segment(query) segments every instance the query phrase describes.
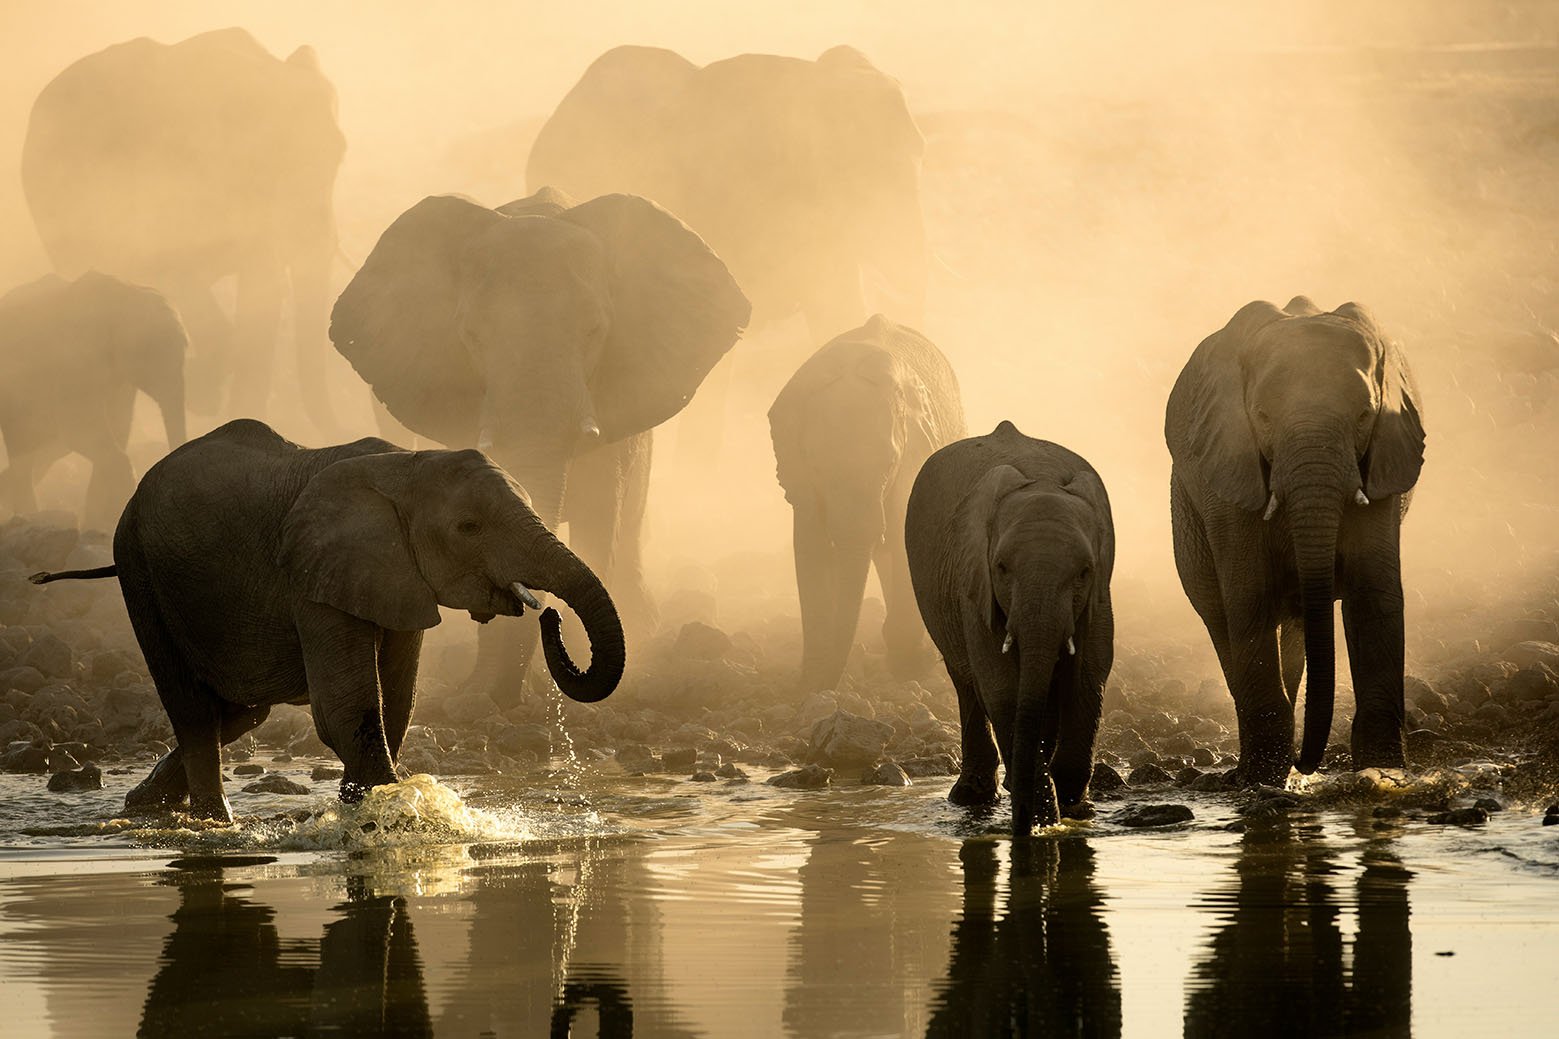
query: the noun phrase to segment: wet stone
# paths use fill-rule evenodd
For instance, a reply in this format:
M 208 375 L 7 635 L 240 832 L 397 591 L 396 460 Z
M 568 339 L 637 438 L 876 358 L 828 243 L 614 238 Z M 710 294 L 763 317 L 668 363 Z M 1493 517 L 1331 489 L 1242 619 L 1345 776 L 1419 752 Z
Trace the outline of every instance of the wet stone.
M 1191 753 L 1191 760 L 1193 764 L 1204 769 L 1217 764 L 1217 755 L 1208 747 L 1196 746 Z
M 314 781 L 340 780 L 344 774 L 343 768 L 337 766 L 323 765 L 317 765 L 311 770 L 310 778 Z M 235 774 L 240 774 L 240 767 L 234 769 Z
M 731 780 L 745 781 L 749 778 L 747 773 L 733 762 L 726 762 L 716 770 L 715 775 L 721 778 Z
M 1430 824 L 1467 826 L 1485 824 L 1488 819 L 1488 812 L 1480 807 L 1473 806 L 1455 809 L 1428 816 L 1426 820 Z
M 1125 785 L 1125 781 L 1114 767 L 1104 762 L 1095 762 L 1090 782 L 1089 789 L 1097 793 L 1108 792 L 1120 789 Z
M 57 636 L 51 633 L 47 633 L 35 639 L 21 657 L 21 666 L 34 668 L 43 675 L 57 679 L 68 678 L 72 676 L 73 655 L 70 646 Z
M 1490 814 L 1503 811 L 1505 806 L 1498 800 L 1492 797 L 1481 797 L 1474 801 L 1473 807 L 1481 809 Z
M 250 776 L 263 774 L 265 771 L 264 767 L 256 763 L 246 763 L 235 766 L 232 770 L 233 776 Z
M 1188 806 L 1179 804 L 1148 804 L 1128 807 L 1114 816 L 1113 821 L 1120 825 L 1137 828 L 1166 826 L 1187 822 L 1194 818 L 1194 814 Z
M 829 786 L 834 775 L 834 769 L 811 764 L 804 767 L 779 774 L 767 780 L 768 785 L 784 788 L 805 789 L 816 789 Z
M 50 776 L 47 787 L 52 792 L 76 792 L 103 789 L 102 773 L 96 765 L 88 764 L 78 769 L 58 772 Z
M 1193 766 L 1188 766 L 1179 770 L 1175 775 L 1175 785 L 1183 787 L 1188 787 L 1204 774 L 1201 770 Z
M 659 771 L 662 766 L 661 760 L 646 746 L 639 744 L 627 744 L 617 749 L 615 756 L 616 761 L 626 772 L 633 774 Z
M 1228 786 L 1227 780 L 1222 773 L 1210 771 L 1201 773 L 1189 782 L 1184 784 L 1187 789 L 1197 792 L 1221 792 L 1226 790 Z
M 912 785 L 910 777 L 901 766 L 893 762 L 883 762 L 863 772 L 861 778 L 861 782 L 866 785 L 873 785 L 897 787 L 906 787 Z
M 1548 806 L 1541 824 L 1545 826 L 1555 825 L 1559 825 L 1559 803 Z
M 724 658 L 733 647 L 733 640 L 727 633 L 709 624 L 694 620 L 683 625 L 679 632 L 672 652 L 679 660 L 716 660 Z
M 695 748 L 686 747 L 665 751 L 661 758 L 663 766 L 666 771 L 672 772 L 691 771 L 697 763 L 698 753 Z
M 271 773 L 258 781 L 247 785 L 242 788 L 243 793 L 270 793 L 288 795 L 305 795 L 312 792 L 309 788 L 293 781 L 278 773 Z
M 913 778 L 954 775 L 959 772 L 958 761 L 949 753 L 910 758 L 899 763 L 906 773 Z
M 689 781 L 703 783 L 714 782 L 718 779 L 715 773 L 707 771 L 699 771 L 692 774 Z
M 830 767 L 856 767 L 873 764 L 882 756 L 888 742 L 895 735 L 891 725 L 840 709 L 813 725 L 808 746 L 808 756 L 813 762 Z
M 1147 763 L 1134 768 L 1127 779 L 1128 784 L 1132 786 L 1138 786 L 1165 783 L 1170 782 L 1173 777 L 1164 769 L 1155 763 Z
M 72 753 L 62 745 L 56 745 L 49 750 L 47 760 L 47 768 L 50 773 L 57 773 L 77 770 L 81 767 L 80 763 Z

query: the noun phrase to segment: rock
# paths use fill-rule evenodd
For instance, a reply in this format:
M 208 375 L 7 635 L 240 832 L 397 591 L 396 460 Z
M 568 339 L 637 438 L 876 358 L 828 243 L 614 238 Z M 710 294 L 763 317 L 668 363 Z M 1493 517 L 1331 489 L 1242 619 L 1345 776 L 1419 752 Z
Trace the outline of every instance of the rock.
M 1476 799 L 1473 807 L 1482 809 L 1485 813 L 1492 814 L 1504 810 L 1504 805 L 1496 798 L 1487 796 Z
M 1151 804 L 1128 807 L 1114 816 L 1113 821 L 1121 825 L 1131 827 L 1153 827 L 1173 825 L 1189 821 L 1194 818 L 1194 814 L 1188 806 L 1177 804 Z
M 1524 668 L 1506 681 L 1503 692 L 1506 699 L 1520 702 L 1549 700 L 1559 697 L 1559 675 L 1546 663 L 1538 662 Z
M 807 789 L 816 789 L 829 786 L 835 773 L 834 769 L 810 764 L 798 769 L 788 771 L 772 777 L 767 781 L 769 785 L 784 788 Z
M 314 781 L 321 781 L 338 780 L 344 777 L 344 769 L 338 766 L 318 765 L 311 769 L 310 778 Z M 235 775 L 240 771 L 236 768 Z
M 9 744 L 0 756 L 0 772 L 39 773 L 49 772 L 50 745 L 40 738 L 29 742 L 16 741 Z
M 655 772 L 662 768 L 662 761 L 648 747 L 641 744 L 627 744 L 617 749 L 615 759 L 625 772 L 632 774 Z
M 503 728 L 493 740 L 494 747 L 505 754 L 513 756 L 525 752 L 529 752 L 541 760 L 550 759 L 553 735 L 551 727 L 537 724 L 523 724 Z
M 726 762 L 716 770 L 715 775 L 721 778 L 730 780 L 745 781 L 749 778 L 747 773 L 735 764 L 731 762 Z
M 1551 668 L 1559 671 L 1559 644 L 1543 641 L 1524 641 L 1511 646 L 1501 654 L 1502 659 L 1524 669 L 1539 663 L 1545 664 Z
M 892 726 L 884 722 L 868 719 L 841 709 L 830 716 L 817 722 L 812 729 L 807 755 L 811 762 L 834 768 L 858 767 L 873 764 L 881 758 L 888 742 L 895 735 Z
M 499 707 L 486 692 L 468 692 L 455 694 L 443 698 L 443 716 L 451 723 L 464 728 L 469 728 L 499 713 Z
M 725 658 L 733 645 L 733 640 L 727 633 L 709 624 L 696 620 L 684 624 L 678 633 L 672 652 L 678 660 L 716 660 Z
M 1127 783 L 1132 786 L 1139 786 L 1171 782 L 1172 778 L 1171 774 L 1157 764 L 1147 763 L 1134 768 L 1127 779 Z
M 1204 774 L 1201 770 L 1193 766 L 1187 766 L 1176 773 L 1174 777 L 1174 781 L 1177 786 L 1184 787 L 1188 787 L 1192 784 Z
M 1473 806 L 1455 809 L 1428 816 L 1426 820 L 1430 824 L 1467 826 L 1485 824 L 1488 819 L 1488 812 L 1480 807 Z
M 25 693 L 32 693 L 47 684 L 48 680 L 38 669 L 28 666 L 19 666 L 0 673 L 0 693 L 15 689 Z
M 1163 740 L 1161 746 L 1163 753 L 1181 757 L 1187 757 L 1193 754 L 1198 749 L 1194 739 L 1190 735 L 1183 733 L 1178 733 Z
M 232 770 L 233 776 L 250 776 L 263 774 L 265 771 L 264 767 L 256 763 L 246 763 L 235 766 Z
M 1437 731 L 1427 728 L 1418 728 L 1407 732 L 1404 738 L 1405 749 L 1411 754 L 1415 755 L 1430 750 L 1444 742 L 1444 737 Z
M 1554 825 L 1559 825 L 1559 802 L 1548 806 L 1541 824 L 1545 826 Z
M 912 785 L 912 781 L 906 771 L 896 763 L 890 761 L 881 763 L 864 771 L 861 776 L 861 782 L 865 785 L 876 785 L 898 787 L 906 787 Z
M 20 666 L 33 668 L 46 677 L 57 679 L 70 679 L 73 675 L 73 654 L 70 646 L 57 636 L 51 633 L 46 633 L 40 637 L 36 638 L 20 658 Z
M 97 766 L 89 764 L 77 769 L 57 772 L 50 776 L 47 787 L 51 792 L 76 792 L 103 789 L 102 773 Z
M 685 747 L 663 752 L 661 759 L 665 770 L 669 772 L 684 772 L 691 771 L 697 763 L 698 757 L 698 751 L 691 747 Z
M 715 782 L 717 778 L 714 772 L 704 771 L 699 771 L 692 774 L 689 781 L 702 783 L 709 782 Z
M 1201 746 L 1196 746 L 1191 753 L 1191 760 L 1194 765 L 1204 769 L 1216 764 L 1218 759 L 1216 754 L 1209 748 Z
M 62 745 L 55 745 L 48 751 L 47 766 L 49 773 L 57 773 L 76 770 L 81 767 L 74 755 Z
M 248 784 L 241 789 L 243 793 L 271 793 L 287 795 L 306 795 L 312 793 L 309 787 L 297 783 L 278 773 L 271 773 L 256 782 Z
M 1197 792 L 1222 792 L 1228 788 L 1228 781 L 1222 773 L 1209 771 L 1202 773 L 1185 785 L 1187 789 Z
M 1125 787 L 1125 781 L 1115 768 L 1103 762 L 1096 762 L 1093 769 L 1089 787 L 1092 792 L 1097 793 L 1113 791 Z
M 959 763 L 951 754 L 936 754 L 911 758 L 899 763 L 906 773 L 913 778 L 921 778 L 931 776 L 942 776 L 959 774 Z

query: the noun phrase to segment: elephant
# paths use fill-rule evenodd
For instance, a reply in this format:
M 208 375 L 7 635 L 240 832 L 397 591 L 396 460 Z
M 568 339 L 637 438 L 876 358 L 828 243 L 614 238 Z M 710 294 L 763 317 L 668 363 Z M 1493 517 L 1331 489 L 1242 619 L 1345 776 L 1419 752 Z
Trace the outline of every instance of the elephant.
M 1171 508 L 1175 562 L 1185 593 L 1207 628 L 1236 708 L 1241 753 L 1232 781 L 1282 785 L 1292 765 L 1307 775 L 1321 764 L 1332 722 L 1335 672 L 1333 604 L 1340 597 L 1357 703 L 1352 729 L 1352 766 L 1404 767 L 1404 623 L 1399 544 L 1400 526 L 1422 467 L 1425 439 L 1418 392 L 1401 347 L 1386 338 L 1368 311 L 1352 302 L 1326 314 L 1301 295 L 1280 310 L 1270 302 L 1252 302 L 1199 344 L 1174 384 L 1166 409 L 1165 436 L 1172 459 Z M 1297 762 L 1293 752 L 1295 702 L 1308 663 L 1303 739 Z
M 608 195 L 578 204 L 560 192 L 547 189 L 494 210 L 458 196 L 428 196 L 392 222 L 333 308 L 330 337 L 395 418 L 414 432 L 451 447 L 476 446 L 491 453 L 529 492 L 537 512 L 550 528 L 567 517 L 572 544 L 645 625 L 650 624 L 648 598 L 642 587 L 640 541 L 651 457 L 650 430 L 682 409 L 715 363 L 734 345 L 750 315 L 750 305 L 724 264 L 693 231 L 665 210 L 634 195 Z M 467 688 L 483 689 L 505 706 L 518 700 L 532 644 L 494 628 L 480 640 L 477 666 Z
M 142 37 L 87 55 L 65 69 L 44 88 L 33 105 L 20 160 L 23 187 L 38 232 L 56 272 L 71 278 L 92 267 L 154 287 L 171 297 L 191 332 L 190 405 L 196 413 L 264 416 L 272 392 L 279 326 L 290 287 L 292 330 L 297 350 L 298 394 L 310 421 L 328 438 L 338 437 L 325 383 L 325 328 L 332 265 L 338 253 L 333 194 L 346 143 L 337 123 L 335 92 L 311 47 L 303 46 L 282 62 L 240 28 L 203 33 L 170 46 Z M 215 282 L 235 277 L 237 314 L 230 322 L 212 293 Z
M 669 49 L 623 45 L 606 52 L 589 67 L 542 127 L 532 147 L 525 174 L 531 191 L 545 183 L 582 198 L 617 190 L 651 198 L 680 216 L 725 260 L 753 302 L 756 328 L 801 310 L 814 342 L 864 321 L 872 311 L 862 281 L 875 283 L 888 310 L 917 326 L 923 318 L 927 257 L 919 184 L 924 143 L 899 85 L 851 46 L 835 46 L 815 60 L 749 53 L 699 67 Z M 695 444 L 719 443 L 718 412 L 705 407 Z M 723 408 L 728 364 L 711 381 L 710 404 Z
M 114 532 L 112 565 L 91 570 L 35 574 L 33 582 L 117 576 L 138 642 L 178 744 L 126 798 L 127 811 L 166 808 L 188 801 L 191 815 L 230 822 L 232 816 L 222 788 L 220 749 L 259 724 L 277 703 L 308 704 L 320 737 L 346 766 L 339 790 L 344 802 L 358 801 L 373 786 L 397 782 L 394 765 L 412 714 L 422 632 L 440 622 L 439 606 L 465 610 L 479 623 L 541 607 L 532 589 L 554 592 L 580 615 L 590 639 L 593 658 L 587 670 L 577 669 L 563 645 L 557 610 L 541 613 L 541 637 L 549 669 L 564 694 L 591 703 L 610 695 L 623 673 L 625 644 L 615 606 L 597 577 L 547 530 L 512 479 L 478 451 L 407 451 L 375 437 L 321 449 L 301 449 L 256 420 L 235 420 L 177 449 L 147 471 Z
M 1101 478 L 1084 459 L 1059 445 L 1025 436 L 1008 420 L 986 436 L 964 439 L 940 449 L 925 462 L 911 489 L 905 522 L 907 559 L 916 601 L 958 695 L 961 722 L 962 770 L 948 797 L 954 804 L 970 806 L 994 802 L 998 749 L 1012 799 L 1013 836 L 1027 836 L 1036 820 L 1041 826 L 1092 814 L 1087 798 L 1104 687 L 1114 660 L 1114 618 L 1110 590 L 1115 548 L 1111 507 Z
M 923 334 L 878 315 L 822 346 L 789 380 L 768 412 L 779 481 L 793 510 L 794 552 L 804 631 L 800 683 L 808 691 L 834 688 L 843 675 L 857 625 L 868 569 L 875 563 L 887 606 L 883 633 L 890 667 L 898 677 L 912 678 L 923 668 L 925 629 L 914 604 L 904 546 L 904 517 L 910 487 L 923 462 L 936 450 L 967 435 L 958 382 L 945 356 Z
M 4 436 L 9 465 L 0 478 L 9 506 L 17 512 L 37 511 L 36 484 L 55 461 L 73 451 L 93 464 L 82 517 L 88 527 L 106 529 L 118 515 L 136 485 L 127 447 L 136 392 L 143 392 L 159 406 L 170 451 L 186 439 L 184 368 L 188 340 L 180 318 L 162 294 L 92 270 L 69 282 L 52 274 L 14 289 L 0 300 L 0 435 Z

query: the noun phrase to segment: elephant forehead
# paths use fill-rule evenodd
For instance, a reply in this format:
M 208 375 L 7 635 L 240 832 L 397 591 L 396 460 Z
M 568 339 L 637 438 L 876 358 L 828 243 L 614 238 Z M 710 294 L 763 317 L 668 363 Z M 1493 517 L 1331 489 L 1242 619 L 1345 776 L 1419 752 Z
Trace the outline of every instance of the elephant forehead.
M 507 217 L 474 237 L 464 255 L 465 262 L 476 268 L 478 273 L 497 272 L 506 275 L 534 278 L 552 275 L 603 276 L 607 263 L 604 248 L 594 234 L 572 223 L 541 216 Z
M 1007 527 L 1021 526 L 1031 529 L 1043 528 L 1052 535 L 1070 531 L 1080 531 L 1093 521 L 1092 507 L 1075 495 L 1057 489 L 1030 485 L 1016 490 L 1005 497 L 998 507 L 998 519 Z

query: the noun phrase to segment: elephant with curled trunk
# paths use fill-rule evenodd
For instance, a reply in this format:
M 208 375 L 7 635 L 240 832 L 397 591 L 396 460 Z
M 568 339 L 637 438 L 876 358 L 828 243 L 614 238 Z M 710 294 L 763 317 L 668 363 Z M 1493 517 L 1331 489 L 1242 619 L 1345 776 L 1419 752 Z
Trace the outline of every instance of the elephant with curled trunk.
M 1333 603 L 1340 598 L 1357 702 L 1351 734 L 1354 767 L 1403 767 L 1404 628 L 1399 546 L 1400 526 L 1423 463 L 1424 433 L 1417 390 L 1401 348 L 1385 337 L 1368 311 L 1352 302 L 1324 314 L 1306 297 L 1295 297 L 1282 311 L 1269 302 L 1252 302 L 1198 346 L 1174 385 L 1167 407 L 1166 438 L 1172 458 L 1171 501 L 1175 558 L 1184 589 L 1208 630 L 1237 709 L 1240 747 L 1239 781 L 1281 785 L 1292 763 L 1308 774 L 1320 765 L 1332 721 L 1335 673 Z M 1294 705 L 1308 664 L 1303 743 L 1294 762 Z
M 393 416 L 410 430 L 452 447 L 477 446 L 488 452 L 528 490 L 536 511 L 550 528 L 567 518 L 572 542 L 634 616 L 648 624 L 648 600 L 642 588 L 640 540 L 650 459 L 649 430 L 683 409 L 709 371 L 736 341 L 750 314 L 749 304 L 721 260 L 679 219 L 643 198 L 611 194 L 578 205 L 557 191 L 546 190 L 495 210 L 458 196 L 427 197 L 392 223 L 334 307 L 330 336 Z M 518 699 L 533 642 L 485 628 L 472 684 L 505 705 Z
M 1115 552 L 1112 513 L 1102 480 L 1085 460 L 1062 446 L 1024 436 L 1011 422 L 1003 421 L 991 434 L 952 443 L 929 457 L 915 480 L 906 515 L 906 550 L 917 604 L 959 697 L 962 741 L 962 771 L 948 798 L 957 805 L 979 805 L 995 801 L 998 754 L 1013 801 L 1013 835 L 1027 835 L 1033 824 L 1052 825 L 1062 816 L 1085 817 L 1091 813 L 1087 798 L 1103 692 L 1113 661 L 1114 622 L 1110 588 Z
M 184 367 L 188 340 L 179 317 L 161 293 L 92 271 L 72 282 L 50 275 L 13 290 L 0 301 L 0 432 L 5 442 L 9 466 L 0 477 L 6 503 L 17 512 L 37 511 L 36 486 L 54 462 L 74 451 L 92 463 L 92 473 L 82 514 L 86 527 L 108 529 L 136 486 L 128 450 L 135 396 L 145 392 L 160 408 L 170 450 L 180 446 L 186 438 Z
M 188 804 L 196 816 L 231 819 L 222 786 L 219 748 L 259 725 L 275 703 L 309 704 L 320 737 L 344 762 L 341 798 L 356 801 L 369 787 L 396 782 L 394 764 L 412 713 L 422 632 L 440 622 L 439 606 L 469 611 L 478 622 L 540 608 L 535 592 L 554 592 L 580 616 L 591 642 L 592 664 L 580 672 L 563 647 L 558 613 L 546 608 L 539 619 L 548 666 L 562 691 L 578 701 L 597 702 L 616 688 L 624 666 L 624 639 L 614 604 L 593 572 L 554 537 L 509 476 L 478 451 L 407 451 L 375 438 L 311 451 L 290 443 L 260 422 L 239 419 L 191 442 L 152 467 L 127 506 L 114 536 L 114 565 L 94 570 L 35 575 L 33 581 L 118 576 L 131 622 L 179 744 L 127 798 L 127 811 Z
M 296 390 L 310 420 L 328 437 L 338 433 L 324 385 L 325 323 L 337 241 L 332 194 L 346 143 L 337 123 L 335 90 L 307 45 L 280 61 L 241 28 L 203 33 L 171 45 L 140 37 L 81 58 L 47 84 L 33 104 L 21 158 L 22 183 L 38 233 L 57 272 L 70 278 L 94 268 L 155 287 L 173 300 L 191 332 L 190 407 L 199 414 L 266 415 L 274 377 L 279 330 L 288 294 L 298 373 Z M 212 294 L 215 283 L 233 277 L 237 309 L 231 321 Z
M 803 643 L 800 684 L 808 690 L 835 688 L 844 671 L 857 625 L 868 569 L 875 563 L 887 607 L 883 631 L 890 667 L 898 677 L 913 677 L 924 664 L 925 630 L 914 604 L 904 546 L 904 518 L 911 485 L 927 456 L 966 433 L 957 378 L 943 354 L 919 332 L 876 315 L 861 327 L 837 336 L 806 361 L 783 388 L 769 412 L 778 479 L 793 510 L 795 564 L 802 615 Z

